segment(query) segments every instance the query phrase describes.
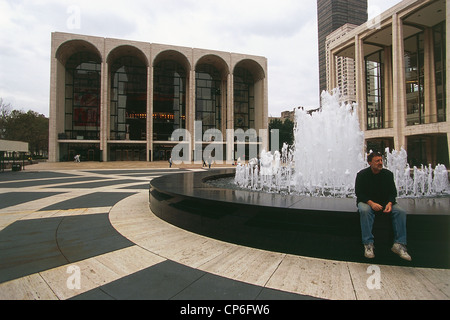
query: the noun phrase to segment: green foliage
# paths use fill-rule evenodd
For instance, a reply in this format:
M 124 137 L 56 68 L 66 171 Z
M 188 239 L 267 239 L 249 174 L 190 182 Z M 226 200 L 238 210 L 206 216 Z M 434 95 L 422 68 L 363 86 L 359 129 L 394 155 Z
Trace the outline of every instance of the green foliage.
M 269 132 L 273 129 L 278 129 L 279 131 L 279 147 L 282 148 L 283 144 L 283 143 L 287 143 L 289 145 L 293 145 L 294 141 L 294 124 L 295 123 L 288 119 L 287 118 L 284 122 L 279 119 L 274 119 L 270 121 L 269 126 Z M 271 135 L 268 136 L 271 138 Z
M 27 112 L 17 110 L 13 110 L 9 104 L 5 104 L 0 97 L 0 138 L 7 140 L 27 142 L 29 143 L 29 152 L 35 155 L 45 154 L 48 150 L 48 139 L 49 119 L 43 115 L 30 110 Z

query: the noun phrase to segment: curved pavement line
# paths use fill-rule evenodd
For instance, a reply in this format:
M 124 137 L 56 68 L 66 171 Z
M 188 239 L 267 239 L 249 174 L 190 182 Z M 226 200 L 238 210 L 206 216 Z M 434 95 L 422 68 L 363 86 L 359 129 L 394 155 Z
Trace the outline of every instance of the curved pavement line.
M 326 260 L 267 251 L 224 242 L 203 236 L 181 229 L 166 222 L 155 216 L 150 210 L 148 200 L 148 191 L 143 191 L 120 201 L 113 206 L 109 214 L 110 223 L 118 232 L 141 248 L 160 257 L 206 272 L 223 277 L 267 288 L 320 298 L 338 300 L 392 300 L 403 299 L 420 300 L 450 299 L 450 270 L 391 266 L 373 266 L 369 264 Z

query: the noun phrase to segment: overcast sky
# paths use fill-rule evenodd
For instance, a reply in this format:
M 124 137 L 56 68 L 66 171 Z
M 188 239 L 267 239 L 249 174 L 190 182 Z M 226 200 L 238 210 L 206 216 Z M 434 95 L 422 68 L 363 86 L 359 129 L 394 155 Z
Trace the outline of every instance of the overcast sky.
M 290 110 L 297 106 L 316 107 L 319 103 L 319 93 L 317 39 L 317 23 L 316 0 L 141 0 L 110 1 L 102 0 L 0 0 L 0 97 L 13 108 L 25 111 L 32 110 L 49 116 L 50 48 L 51 32 L 64 32 L 207 49 L 264 56 L 268 59 L 269 116 L 280 116 L 281 111 Z M 369 19 L 397 4 L 401 0 L 368 0 Z

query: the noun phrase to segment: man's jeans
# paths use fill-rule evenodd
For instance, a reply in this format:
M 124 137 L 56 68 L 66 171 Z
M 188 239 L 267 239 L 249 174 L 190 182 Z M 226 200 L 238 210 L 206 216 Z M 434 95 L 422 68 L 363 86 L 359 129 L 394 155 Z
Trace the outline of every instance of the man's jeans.
M 394 204 L 392 208 L 392 213 L 385 213 L 381 212 L 378 214 L 390 214 L 394 233 L 394 243 L 399 243 L 405 245 L 407 244 L 406 219 L 406 213 L 398 204 Z M 359 202 L 358 205 L 358 209 L 360 216 L 360 220 L 362 236 L 362 241 L 364 245 L 374 242 L 374 237 L 372 233 L 373 224 L 375 219 L 375 213 L 371 207 L 367 203 Z

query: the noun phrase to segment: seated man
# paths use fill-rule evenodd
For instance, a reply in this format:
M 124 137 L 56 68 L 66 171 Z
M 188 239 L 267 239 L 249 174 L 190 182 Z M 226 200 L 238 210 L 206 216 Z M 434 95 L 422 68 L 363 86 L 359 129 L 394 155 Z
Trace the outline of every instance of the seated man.
M 375 217 L 375 213 L 391 214 L 392 223 L 394 234 L 394 244 L 391 250 L 403 259 L 411 262 L 411 258 L 406 249 L 407 240 L 406 229 L 406 212 L 396 203 L 397 191 L 392 172 L 383 168 L 383 161 L 381 153 L 372 153 L 367 157 L 369 167 L 360 171 L 357 175 L 355 185 L 355 190 L 357 198 L 357 205 L 360 216 L 360 220 L 362 236 L 362 241 L 364 245 L 366 258 L 374 258 L 374 238 L 372 230 Z

